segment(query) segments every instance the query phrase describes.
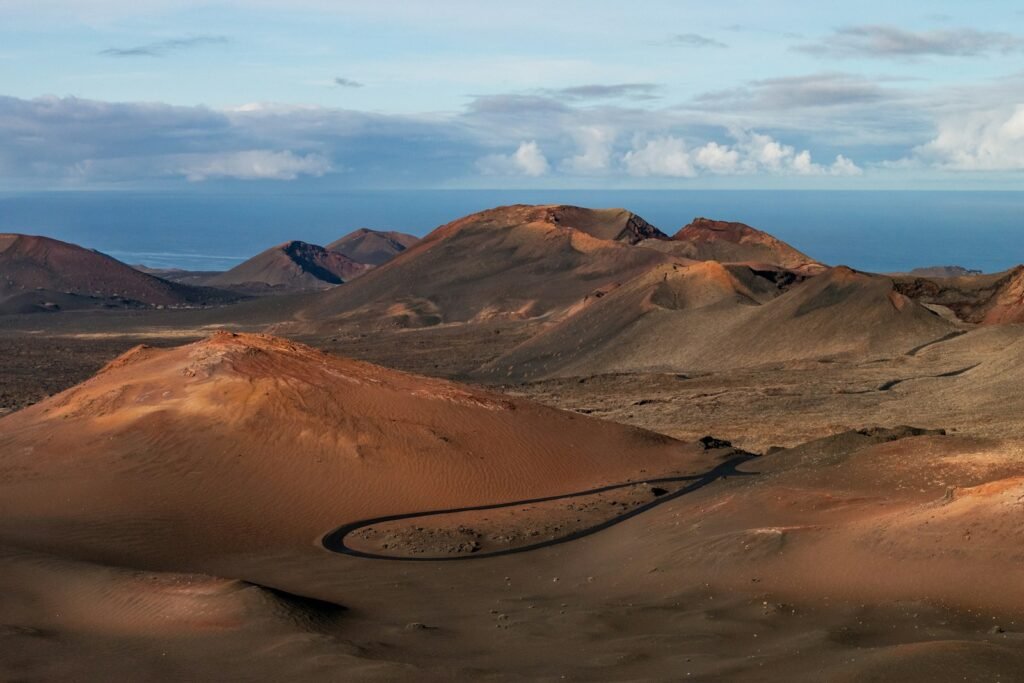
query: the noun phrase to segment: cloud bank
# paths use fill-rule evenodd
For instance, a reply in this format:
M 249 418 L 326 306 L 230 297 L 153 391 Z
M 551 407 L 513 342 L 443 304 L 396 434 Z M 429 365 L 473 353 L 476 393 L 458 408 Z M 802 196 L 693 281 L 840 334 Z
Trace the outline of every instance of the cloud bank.
M 704 173 L 719 175 L 746 175 L 764 173 L 775 175 L 821 176 L 825 175 L 840 176 L 862 175 L 863 170 L 843 155 L 838 155 L 829 167 L 813 162 L 810 150 L 798 150 L 792 146 L 780 143 L 769 136 L 748 131 L 732 131 L 734 142 L 728 145 L 712 141 L 697 147 L 689 146 L 682 138 L 667 136 L 648 140 L 626 153 L 623 159 L 626 170 L 633 176 L 659 176 L 692 178 Z
M 975 112 L 946 119 L 940 123 L 936 137 L 927 143 L 916 148 L 913 157 L 904 162 L 914 162 L 954 171 L 1024 171 L 1024 103 L 992 110 Z
M 439 114 L 397 115 L 337 108 L 256 103 L 228 109 L 149 103 L 121 103 L 53 96 L 31 99 L 0 97 L 0 187 L 83 187 L 127 183 L 142 185 L 239 181 L 299 182 L 323 178 L 351 187 L 498 187 L 523 181 L 555 186 L 565 180 L 590 186 L 659 185 L 658 179 L 683 183 L 702 178 L 758 179 L 786 179 L 796 187 L 816 178 L 818 184 L 898 169 L 916 169 L 920 172 L 1024 171 L 1024 104 L 999 104 L 1000 99 L 1024 94 L 1024 85 L 1008 80 L 938 100 L 855 75 L 830 72 L 752 81 L 734 90 L 703 94 L 683 106 L 650 108 L 606 102 L 592 84 L 564 90 L 581 94 L 562 96 L 512 93 L 475 97 L 460 111 Z M 611 84 L 609 92 L 639 93 L 638 84 Z

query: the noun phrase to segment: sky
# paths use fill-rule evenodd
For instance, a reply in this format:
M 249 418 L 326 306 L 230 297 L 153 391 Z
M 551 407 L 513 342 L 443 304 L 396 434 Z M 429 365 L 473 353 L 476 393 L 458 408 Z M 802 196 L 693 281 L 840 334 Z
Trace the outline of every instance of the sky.
M 201 2 L 190 0 L 0 0 L 0 190 L 211 188 L 374 189 L 437 188 L 1024 189 L 1024 9 L 1018 1 L 978 0 L 971 2 L 864 0 L 856 3 L 657 0 L 394 1 L 260 0 Z

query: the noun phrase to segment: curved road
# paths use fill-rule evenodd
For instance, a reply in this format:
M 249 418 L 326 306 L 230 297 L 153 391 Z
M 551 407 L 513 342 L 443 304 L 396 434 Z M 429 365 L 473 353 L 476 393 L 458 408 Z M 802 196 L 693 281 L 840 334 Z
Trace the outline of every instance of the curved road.
M 580 492 L 502 503 L 442 510 L 391 515 L 353 522 L 337 528 L 323 537 L 322 544 L 327 550 L 351 556 L 369 559 L 404 561 L 446 561 L 482 559 L 530 551 L 576 540 L 613 526 L 662 504 L 702 488 L 721 478 L 756 474 L 738 471 L 736 467 L 760 456 L 744 453 L 733 457 L 702 474 L 653 479 L 610 485 Z M 640 484 L 672 483 L 691 480 L 691 483 L 677 491 L 661 495 L 653 501 L 593 526 L 556 538 L 529 545 L 484 553 L 441 557 L 403 557 L 366 552 L 349 547 L 345 543 L 346 536 L 360 529 L 377 524 L 413 518 L 434 516 L 465 512 L 490 510 L 521 505 L 540 503 L 592 495 Z

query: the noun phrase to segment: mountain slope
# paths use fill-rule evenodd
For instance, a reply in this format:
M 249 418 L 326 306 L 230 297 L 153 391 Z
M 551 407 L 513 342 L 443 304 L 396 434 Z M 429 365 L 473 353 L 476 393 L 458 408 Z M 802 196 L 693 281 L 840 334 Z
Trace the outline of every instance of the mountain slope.
M 293 240 L 268 249 L 231 269 L 206 280 L 209 285 L 223 287 L 267 287 L 290 291 L 327 288 L 346 282 L 368 270 L 368 266 L 358 263 L 338 252 L 328 250 L 323 247 L 300 241 Z
M 337 252 L 359 263 L 377 266 L 387 262 L 419 241 L 418 237 L 409 234 L 393 231 L 378 231 L 365 228 L 360 228 L 325 246 L 327 250 Z
M 465 217 L 438 228 L 396 258 L 344 287 L 324 293 L 318 302 L 302 312 L 303 319 L 317 321 L 333 320 L 328 326 L 349 320 L 367 320 L 408 327 L 499 318 L 522 319 L 559 316 L 582 303 L 590 295 L 616 286 L 672 257 L 653 250 L 633 247 L 629 243 L 641 235 L 653 235 L 655 229 L 626 210 L 592 210 L 575 207 L 518 205 L 493 209 Z
M 900 353 L 948 334 L 955 327 L 920 305 L 894 291 L 891 280 L 838 267 L 805 281 L 790 283 L 773 279 L 770 272 L 710 261 L 686 267 L 675 265 L 663 266 L 616 290 L 580 313 L 547 330 L 480 369 L 480 378 L 501 381 L 620 372 L 658 372 L 724 369 L 777 362 Z
M 675 255 L 701 261 L 712 260 L 723 262 L 748 262 L 769 264 L 809 274 L 820 272 L 823 268 L 820 263 L 771 235 L 741 223 L 720 221 L 700 217 L 681 229 L 668 241 L 643 243 L 643 246 L 659 249 Z
M 0 543 L 43 545 L 116 562 L 182 562 L 188 556 L 306 548 L 311 541 L 341 524 L 381 514 L 493 503 L 569 492 L 680 469 L 705 470 L 703 449 L 631 427 L 596 420 L 440 380 L 424 378 L 340 358 L 274 337 L 221 333 L 201 342 L 166 350 L 139 347 L 118 358 L 87 382 L 0 420 Z
M 39 236 L 5 233 L 0 235 L 0 313 L 15 313 L 63 309 L 134 306 L 178 306 L 225 302 L 239 297 L 225 292 L 174 283 L 140 272 L 104 254 L 61 241 Z
M 946 308 L 953 312 L 957 318 L 966 322 L 986 325 L 1024 323 L 1024 266 L 1018 266 L 1005 272 L 993 274 L 975 274 L 946 277 L 899 276 L 895 278 L 898 290 L 905 295 L 927 304 Z

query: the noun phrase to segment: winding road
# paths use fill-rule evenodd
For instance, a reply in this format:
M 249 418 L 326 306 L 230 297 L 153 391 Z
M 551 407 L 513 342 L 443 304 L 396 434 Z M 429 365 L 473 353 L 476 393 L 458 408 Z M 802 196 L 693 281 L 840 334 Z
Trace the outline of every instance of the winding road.
M 329 551 L 360 558 L 381 560 L 430 562 L 483 559 L 531 551 L 564 543 L 585 537 L 616 525 L 660 505 L 702 488 L 719 479 L 724 479 L 730 476 L 749 476 L 757 473 L 738 471 L 739 466 L 760 456 L 744 452 L 723 462 L 702 474 L 652 479 L 610 485 L 588 490 L 566 494 L 501 503 L 441 510 L 398 514 L 357 521 L 343 525 L 325 535 L 321 543 Z M 344 539 L 352 533 L 369 526 L 412 518 L 437 516 L 464 512 L 481 511 L 583 497 L 642 484 L 676 483 L 686 481 L 692 482 L 677 491 L 665 494 L 648 503 L 593 526 L 553 539 L 543 541 L 530 545 L 482 553 L 440 557 L 422 557 L 385 555 L 358 550 L 347 546 Z

